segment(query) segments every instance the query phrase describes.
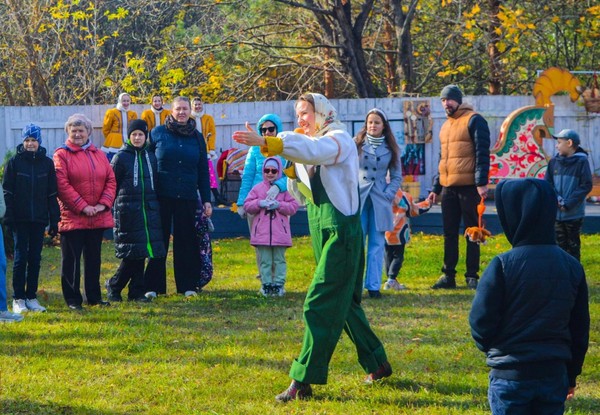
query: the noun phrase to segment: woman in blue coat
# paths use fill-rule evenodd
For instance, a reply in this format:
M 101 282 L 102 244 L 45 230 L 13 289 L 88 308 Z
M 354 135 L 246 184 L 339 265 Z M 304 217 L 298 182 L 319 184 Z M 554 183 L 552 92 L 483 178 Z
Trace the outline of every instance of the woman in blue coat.
M 173 254 L 174 274 L 177 292 L 189 297 L 197 294 L 201 264 L 195 226 L 199 193 L 206 217 L 212 216 L 212 209 L 206 146 L 203 136 L 196 128 L 195 120 L 190 118 L 191 108 L 189 98 L 179 96 L 174 99 L 170 115 L 166 119 L 165 124 L 153 129 L 151 133 L 149 150 L 155 153 L 158 165 L 156 182 L 160 211 L 164 246 L 168 250 L 171 233 L 173 237 Z M 146 270 L 147 297 L 154 297 L 158 294 L 166 294 L 166 257 L 151 259 Z
M 128 127 L 128 137 L 126 143 L 112 159 L 111 163 L 117 183 L 117 190 L 114 208 L 114 237 L 116 256 L 122 260 L 114 276 L 106 282 L 109 301 L 122 301 L 121 292 L 129 282 L 128 300 L 132 301 L 147 302 L 152 300 L 145 298 L 144 267 L 146 258 L 161 258 L 166 256 L 162 232 L 158 199 L 155 192 L 157 164 L 155 155 L 147 150 L 148 127 L 146 121 L 137 119 L 131 122 Z
M 364 284 L 371 298 L 381 298 L 380 289 L 384 256 L 385 232 L 394 229 L 393 220 L 392 203 L 402 181 L 402 174 L 400 160 L 400 152 L 386 115 L 382 110 L 375 108 L 368 112 L 364 126 L 355 138 L 359 157 L 359 183 L 361 206 L 361 221 L 367 245 L 367 254 Z

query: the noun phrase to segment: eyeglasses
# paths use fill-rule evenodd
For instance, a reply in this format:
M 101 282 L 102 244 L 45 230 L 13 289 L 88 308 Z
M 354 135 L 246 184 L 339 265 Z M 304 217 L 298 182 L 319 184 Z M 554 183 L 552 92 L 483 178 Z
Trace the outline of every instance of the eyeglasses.
M 264 134 L 268 131 L 269 133 L 275 132 L 276 128 L 275 126 L 272 126 L 268 127 L 260 128 L 261 133 Z
M 263 171 L 268 174 L 270 173 L 271 174 L 276 174 L 278 173 L 278 169 L 275 169 L 265 168 Z

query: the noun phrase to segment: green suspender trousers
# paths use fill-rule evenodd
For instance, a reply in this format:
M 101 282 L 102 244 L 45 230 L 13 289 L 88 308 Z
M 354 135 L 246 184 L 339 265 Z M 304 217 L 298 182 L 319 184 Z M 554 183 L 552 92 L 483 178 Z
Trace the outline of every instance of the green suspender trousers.
M 289 375 L 294 380 L 311 384 L 326 384 L 329 363 L 343 329 L 356 346 L 359 362 L 367 374 L 375 372 L 387 359 L 383 345 L 372 330 L 360 304 L 362 295 L 364 263 L 364 249 L 360 216 L 360 211 L 351 216 L 345 216 L 334 207 L 323 187 L 320 177 L 320 168 L 317 168 L 311 184 L 314 203 L 307 202 L 309 227 L 317 266 L 304 303 L 305 332 L 301 351 L 298 358 L 292 364 Z

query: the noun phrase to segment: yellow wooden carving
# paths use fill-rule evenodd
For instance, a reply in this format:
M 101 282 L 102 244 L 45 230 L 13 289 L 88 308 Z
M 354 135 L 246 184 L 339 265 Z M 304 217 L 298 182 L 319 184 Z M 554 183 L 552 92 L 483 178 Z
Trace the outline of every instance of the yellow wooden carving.
M 533 94 L 536 100 L 536 106 L 545 106 L 547 107 L 552 105 L 551 97 L 558 92 L 564 91 L 569 93 L 570 98 L 572 102 L 575 102 L 579 97 L 578 87 L 580 87 L 580 83 L 578 79 L 571 74 L 568 70 L 556 67 L 551 67 L 543 72 L 536 81 L 533 88 Z

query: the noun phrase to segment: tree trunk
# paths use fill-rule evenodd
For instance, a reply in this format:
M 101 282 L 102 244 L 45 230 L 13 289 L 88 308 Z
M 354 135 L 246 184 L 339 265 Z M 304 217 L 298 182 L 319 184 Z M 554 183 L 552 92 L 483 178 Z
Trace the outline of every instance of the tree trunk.
M 410 0 L 408 7 L 408 11 L 405 13 L 402 8 L 402 0 L 390 0 L 390 4 L 395 28 L 398 46 L 398 60 L 399 74 L 402 85 L 402 91 L 405 93 L 415 93 L 416 83 L 414 70 L 413 47 L 412 39 L 410 30 L 412 21 L 417 6 L 418 0 Z
M 324 48 L 325 63 L 324 70 L 324 94 L 329 100 L 335 96 L 334 87 L 334 79 L 333 72 L 328 69 L 330 65 L 329 61 L 331 53 L 329 48 Z
M 353 27 L 351 19 L 351 3 L 347 0 L 344 5 L 338 1 L 333 9 L 334 13 L 334 17 L 338 24 L 340 37 L 339 42 L 342 46 L 338 51 L 340 61 L 344 67 L 354 80 L 357 94 L 360 98 L 370 98 L 375 97 L 375 89 L 368 70 L 362 44 L 362 27 Z M 373 1 L 368 2 L 372 5 Z
M 398 77 L 398 68 L 397 64 L 398 60 L 395 55 L 394 50 L 394 42 L 395 32 L 393 26 L 390 24 L 388 19 L 385 19 L 383 33 L 383 40 L 382 44 L 385 51 L 384 53 L 385 69 L 385 82 L 388 95 L 392 95 L 399 92 Z M 387 0 L 384 10 L 390 14 L 390 4 Z
M 500 95 L 503 82 L 503 69 L 497 44 L 501 37 L 496 33 L 496 29 L 500 27 L 500 22 L 498 18 L 498 14 L 500 10 L 501 0 L 489 0 L 490 12 L 490 25 L 488 31 L 490 39 L 487 49 L 490 67 L 489 92 L 492 95 Z

